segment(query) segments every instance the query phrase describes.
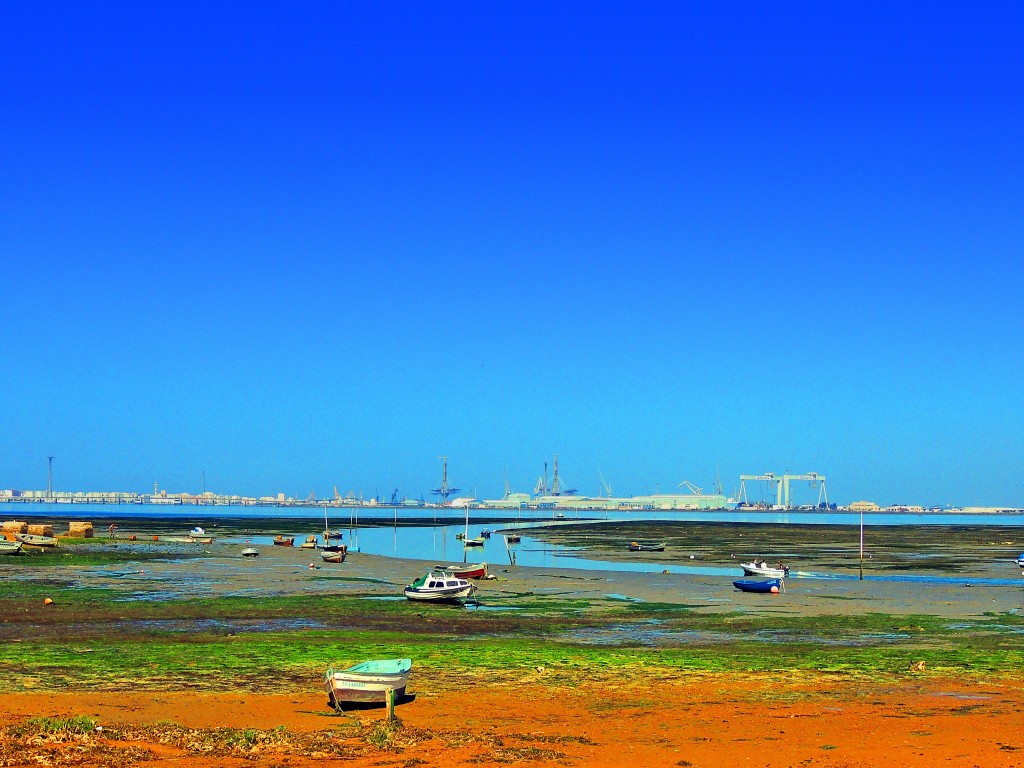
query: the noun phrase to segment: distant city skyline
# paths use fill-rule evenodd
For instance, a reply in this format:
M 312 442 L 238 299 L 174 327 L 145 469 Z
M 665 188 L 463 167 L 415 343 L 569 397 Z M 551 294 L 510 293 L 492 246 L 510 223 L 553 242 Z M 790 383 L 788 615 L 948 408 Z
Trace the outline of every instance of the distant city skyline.
M 515 489 L 528 491 L 556 452 L 566 480 L 595 496 L 603 474 L 618 494 L 654 492 L 686 480 L 708 488 L 719 472 L 729 494 L 743 473 L 816 471 L 828 475 L 830 498 L 888 503 L 1024 506 L 1024 58 L 1024 6 L 603 4 L 585 11 L 563 4 L 366 6 L 320 3 L 264 8 L 229 2 L 215 8 L 11 5 L 0 8 L 0 93 L 7 118 L 0 122 L 0 332 L 6 361 L 0 381 L 0 488 L 46 488 L 47 456 L 54 456 L 54 489 L 201 489 L 250 495 L 346 492 L 419 495 L 437 486 L 443 455 L 455 485 L 490 496 L 502 493 L 506 469 Z

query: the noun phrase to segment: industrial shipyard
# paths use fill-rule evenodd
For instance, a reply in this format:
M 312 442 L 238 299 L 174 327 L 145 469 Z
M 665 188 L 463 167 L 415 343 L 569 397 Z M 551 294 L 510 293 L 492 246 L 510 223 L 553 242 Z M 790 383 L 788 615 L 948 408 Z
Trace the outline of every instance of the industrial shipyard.
M 728 495 L 723 492 L 721 479 L 717 477 L 710 492 L 687 480 L 679 482 L 676 493 L 659 493 L 629 496 L 615 496 L 611 486 L 600 473 L 601 492 L 596 496 L 583 495 L 561 479 L 556 454 L 549 474 L 547 461 L 531 493 L 513 491 L 506 477 L 502 498 L 489 499 L 463 495 L 449 478 L 447 457 L 441 456 L 441 482 L 428 494 L 417 497 L 401 496 L 397 488 L 386 496 L 376 495 L 366 497 L 352 490 L 342 495 L 336 486 L 329 497 L 318 497 L 314 491 L 304 497 L 290 496 L 285 493 L 258 497 L 217 493 L 205 489 L 205 472 L 203 476 L 203 488 L 199 493 L 169 492 L 155 483 L 151 493 L 130 492 L 62 491 L 53 488 L 53 457 L 49 457 L 47 488 L 42 490 L 0 489 L 0 503 L 23 504 L 120 504 L 174 506 L 293 507 L 426 508 L 466 508 L 503 511 L 550 510 L 556 517 L 583 512 L 764 511 L 814 512 L 828 511 L 911 513 L 991 513 L 1024 512 L 1020 507 L 924 505 L 897 503 L 881 504 L 874 501 L 860 500 L 839 504 L 829 500 L 825 475 L 817 472 L 741 474 L 735 494 Z M 794 491 L 798 486 L 808 489 L 817 500 L 796 504 Z

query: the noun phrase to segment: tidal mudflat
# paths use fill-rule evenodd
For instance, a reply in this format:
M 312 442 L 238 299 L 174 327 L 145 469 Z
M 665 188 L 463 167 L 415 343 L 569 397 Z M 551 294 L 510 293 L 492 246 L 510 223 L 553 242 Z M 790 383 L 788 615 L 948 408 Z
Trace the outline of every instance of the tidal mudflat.
M 0 683 L 0 766 L 44 763 L 313 766 L 330 757 L 356 765 L 483 764 L 620 765 L 625 753 L 639 765 L 731 766 L 748 754 L 768 765 L 932 765 L 941 762 L 1004 765 L 1023 747 L 1015 722 L 1024 700 L 1024 577 L 1000 555 L 1016 532 L 973 530 L 933 537 L 951 556 L 916 566 L 901 554 L 928 550 L 924 539 L 874 550 L 866 574 L 940 575 L 954 580 L 910 582 L 827 578 L 829 568 L 851 573 L 849 532 L 767 530 L 763 525 L 687 532 L 677 542 L 666 530 L 567 527 L 533 535 L 552 544 L 588 547 L 588 556 L 629 557 L 622 540 L 664 537 L 667 553 L 731 566 L 733 554 L 782 555 L 800 569 L 826 576 L 788 579 L 785 595 L 738 594 L 727 575 L 664 574 L 653 560 L 649 573 L 493 566 L 496 579 L 480 583 L 480 609 L 426 606 L 391 599 L 430 563 L 353 553 L 342 565 L 323 565 L 306 550 L 264 546 L 258 558 L 242 559 L 236 545 L 166 545 L 151 541 L 68 541 L 54 551 L 0 561 L 0 661 L 8 672 Z M 383 724 L 383 710 L 371 707 L 338 714 L 328 708 L 319 682 L 325 668 L 397 655 L 415 659 L 409 699 L 398 707 L 399 724 Z M 1005 577 L 1005 585 L 971 585 L 994 574 Z

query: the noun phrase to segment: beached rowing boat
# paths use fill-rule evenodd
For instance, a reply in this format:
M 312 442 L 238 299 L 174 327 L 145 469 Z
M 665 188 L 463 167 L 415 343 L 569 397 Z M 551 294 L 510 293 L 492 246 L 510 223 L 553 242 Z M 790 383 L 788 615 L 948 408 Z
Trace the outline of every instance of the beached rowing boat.
M 294 546 L 294 537 L 286 537 L 282 535 L 276 535 L 272 543 L 278 546 L 285 546 L 290 547 Z
M 59 543 L 56 537 L 24 533 L 18 533 L 14 535 L 20 543 L 33 546 L 46 547 L 54 547 Z
M 9 542 L 11 541 L 0 540 L 0 555 L 11 555 L 20 553 L 22 548 L 22 542 L 18 541 Z
M 648 551 L 653 552 L 661 552 L 665 550 L 666 542 L 656 543 L 641 543 L 634 541 L 629 544 L 628 550 L 638 552 Z
M 259 556 L 260 552 L 258 548 L 253 546 L 249 546 L 242 549 L 241 553 L 243 557 L 254 557 Z
M 741 591 L 755 593 L 765 593 L 778 594 L 782 589 L 782 579 L 768 579 L 766 580 L 738 580 L 733 582 L 734 586 Z
M 467 579 L 482 579 L 487 577 L 488 573 L 488 568 L 487 563 L 483 563 L 468 565 L 437 565 L 434 567 L 435 571 L 449 573 L 458 578 Z
M 376 660 L 364 662 L 343 670 L 327 669 L 324 682 L 331 706 L 337 708 L 344 702 L 385 702 L 388 690 L 394 690 L 396 699 L 404 696 L 412 666 L 411 658 L 400 659 Z
M 342 563 L 345 561 L 347 553 L 345 549 L 337 549 L 339 550 L 323 551 L 321 553 L 322 561 L 330 563 Z

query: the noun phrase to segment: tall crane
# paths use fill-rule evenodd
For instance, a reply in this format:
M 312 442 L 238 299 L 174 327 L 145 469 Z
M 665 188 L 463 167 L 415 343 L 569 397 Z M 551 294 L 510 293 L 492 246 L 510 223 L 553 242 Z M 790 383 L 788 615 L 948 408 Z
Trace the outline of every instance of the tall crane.
M 698 496 L 702 494 L 702 488 L 698 487 L 694 484 L 687 480 L 680 482 L 677 487 L 685 487 L 693 494 Z
M 612 498 L 612 488 L 610 484 L 606 481 L 600 469 L 598 469 L 598 472 L 602 488 L 607 498 Z
M 815 472 L 809 472 L 802 474 L 784 474 L 782 478 L 782 506 L 787 509 L 791 507 L 790 486 L 791 481 L 807 481 L 812 488 L 819 487 L 818 506 L 820 506 L 823 498 L 827 507 L 828 501 L 826 487 L 825 483 L 826 477 Z
M 745 485 L 746 481 L 762 481 L 767 482 L 769 486 L 775 486 L 776 498 L 775 507 L 782 507 L 782 488 L 779 477 L 778 479 L 774 473 L 769 472 L 758 475 L 740 475 L 740 497 L 744 504 L 749 504 Z
M 442 504 L 446 504 L 449 496 L 457 493 L 461 489 L 450 486 L 447 473 L 447 456 L 441 456 L 436 458 L 443 460 L 443 470 L 442 481 L 440 487 L 433 489 L 432 493 L 439 496 L 442 500 Z

